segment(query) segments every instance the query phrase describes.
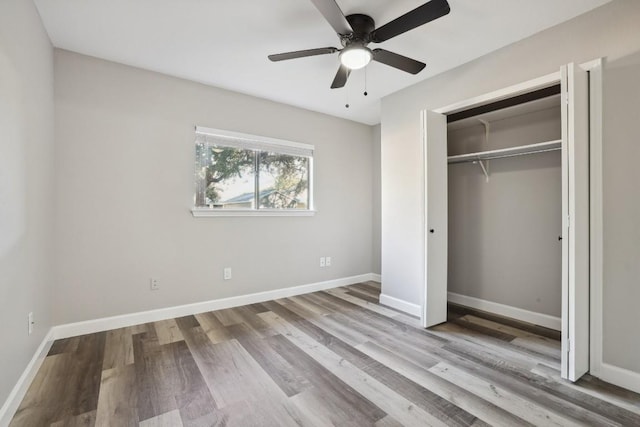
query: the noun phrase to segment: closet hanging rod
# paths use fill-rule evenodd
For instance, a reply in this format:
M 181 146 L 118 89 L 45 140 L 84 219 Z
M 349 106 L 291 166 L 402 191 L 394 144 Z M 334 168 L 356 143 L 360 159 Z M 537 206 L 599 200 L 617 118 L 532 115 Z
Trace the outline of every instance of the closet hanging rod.
M 501 155 L 490 157 L 483 157 L 482 159 L 472 160 L 474 159 L 467 160 L 467 162 L 471 162 L 479 160 L 490 160 L 507 158 L 527 155 L 547 152 L 556 151 L 560 150 L 560 148 L 551 148 L 553 149 L 548 149 L 542 150 L 523 153 L 518 153 Z M 453 163 L 455 162 L 450 162 Z
M 555 140 L 557 141 L 552 141 L 502 149 L 458 155 L 450 156 L 448 158 L 448 163 L 453 163 L 472 162 L 482 160 L 488 160 L 505 158 L 546 152 L 560 150 L 561 148 L 561 140 Z

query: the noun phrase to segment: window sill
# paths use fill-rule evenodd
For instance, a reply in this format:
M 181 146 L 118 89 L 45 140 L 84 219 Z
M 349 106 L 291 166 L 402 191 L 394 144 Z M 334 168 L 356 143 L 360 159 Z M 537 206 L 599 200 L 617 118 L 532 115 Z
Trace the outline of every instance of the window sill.
M 298 216 L 296 217 L 305 216 L 314 216 L 316 212 L 315 210 L 293 210 L 265 209 L 256 210 L 244 209 L 208 209 L 192 209 L 191 211 L 193 216 L 197 218 L 200 217 L 267 217 Z

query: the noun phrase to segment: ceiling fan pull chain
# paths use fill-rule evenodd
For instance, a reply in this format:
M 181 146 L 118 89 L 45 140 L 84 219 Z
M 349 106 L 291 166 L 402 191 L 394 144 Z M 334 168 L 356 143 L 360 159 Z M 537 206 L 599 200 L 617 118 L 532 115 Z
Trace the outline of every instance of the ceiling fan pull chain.
M 366 96 L 368 95 L 367 88 L 367 69 L 365 66 L 364 73 L 364 81 L 365 85 L 364 92 L 364 96 Z
M 349 95 L 348 90 L 345 86 L 345 95 L 346 101 L 345 108 L 349 109 L 348 108 L 350 107 L 349 102 Z

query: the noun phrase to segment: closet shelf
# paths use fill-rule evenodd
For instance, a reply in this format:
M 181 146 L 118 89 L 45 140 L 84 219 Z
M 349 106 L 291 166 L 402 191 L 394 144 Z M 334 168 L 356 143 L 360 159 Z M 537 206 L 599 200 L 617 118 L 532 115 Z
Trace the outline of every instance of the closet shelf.
M 489 160 L 503 158 L 553 151 L 561 149 L 561 140 L 554 140 L 556 141 L 551 141 L 526 145 L 502 149 L 479 152 L 458 155 L 448 156 L 448 163 L 452 163 L 473 162 L 481 160 Z

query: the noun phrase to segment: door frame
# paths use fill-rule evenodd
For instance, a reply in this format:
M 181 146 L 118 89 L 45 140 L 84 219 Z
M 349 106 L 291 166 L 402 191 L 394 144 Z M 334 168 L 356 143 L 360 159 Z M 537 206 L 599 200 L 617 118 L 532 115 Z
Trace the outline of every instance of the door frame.
M 595 376 L 602 377 L 603 355 L 603 238 L 604 229 L 603 222 L 603 71 L 605 64 L 605 58 L 600 58 L 580 65 L 585 70 L 589 72 L 589 77 L 590 163 L 589 167 L 590 185 L 590 322 L 590 373 Z
M 561 68 L 563 89 L 562 94 L 562 176 L 563 196 L 569 196 L 563 203 L 563 234 L 562 249 L 563 253 L 562 292 L 562 347 L 561 377 L 574 382 L 589 371 L 590 337 L 590 304 L 589 300 L 590 288 L 590 261 L 589 242 L 590 232 L 589 215 L 590 209 L 589 186 L 589 147 L 588 143 L 590 135 L 589 112 L 589 72 L 572 63 Z
M 589 372 L 598 377 L 602 368 L 602 351 L 603 317 L 602 308 L 603 280 L 603 221 L 602 154 L 603 138 L 602 133 L 603 75 L 604 59 L 600 58 L 578 65 L 582 69 L 589 72 L 589 118 L 590 122 L 589 135 L 589 231 L 590 250 L 589 285 L 590 298 L 589 307 Z M 531 80 L 432 110 L 433 112 L 446 115 L 531 92 L 561 83 L 562 77 L 561 70 Z M 425 278 L 422 291 L 421 323 L 426 326 L 426 302 L 427 288 L 425 267 Z M 423 132 L 421 139 L 422 151 L 426 153 L 427 135 Z M 428 238 L 428 227 L 424 226 L 424 237 L 425 249 Z M 427 179 L 426 164 L 424 167 L 424 187 L 426 191 Z M 421 110 L 421 118 L 425 115 L 427 110 Z

